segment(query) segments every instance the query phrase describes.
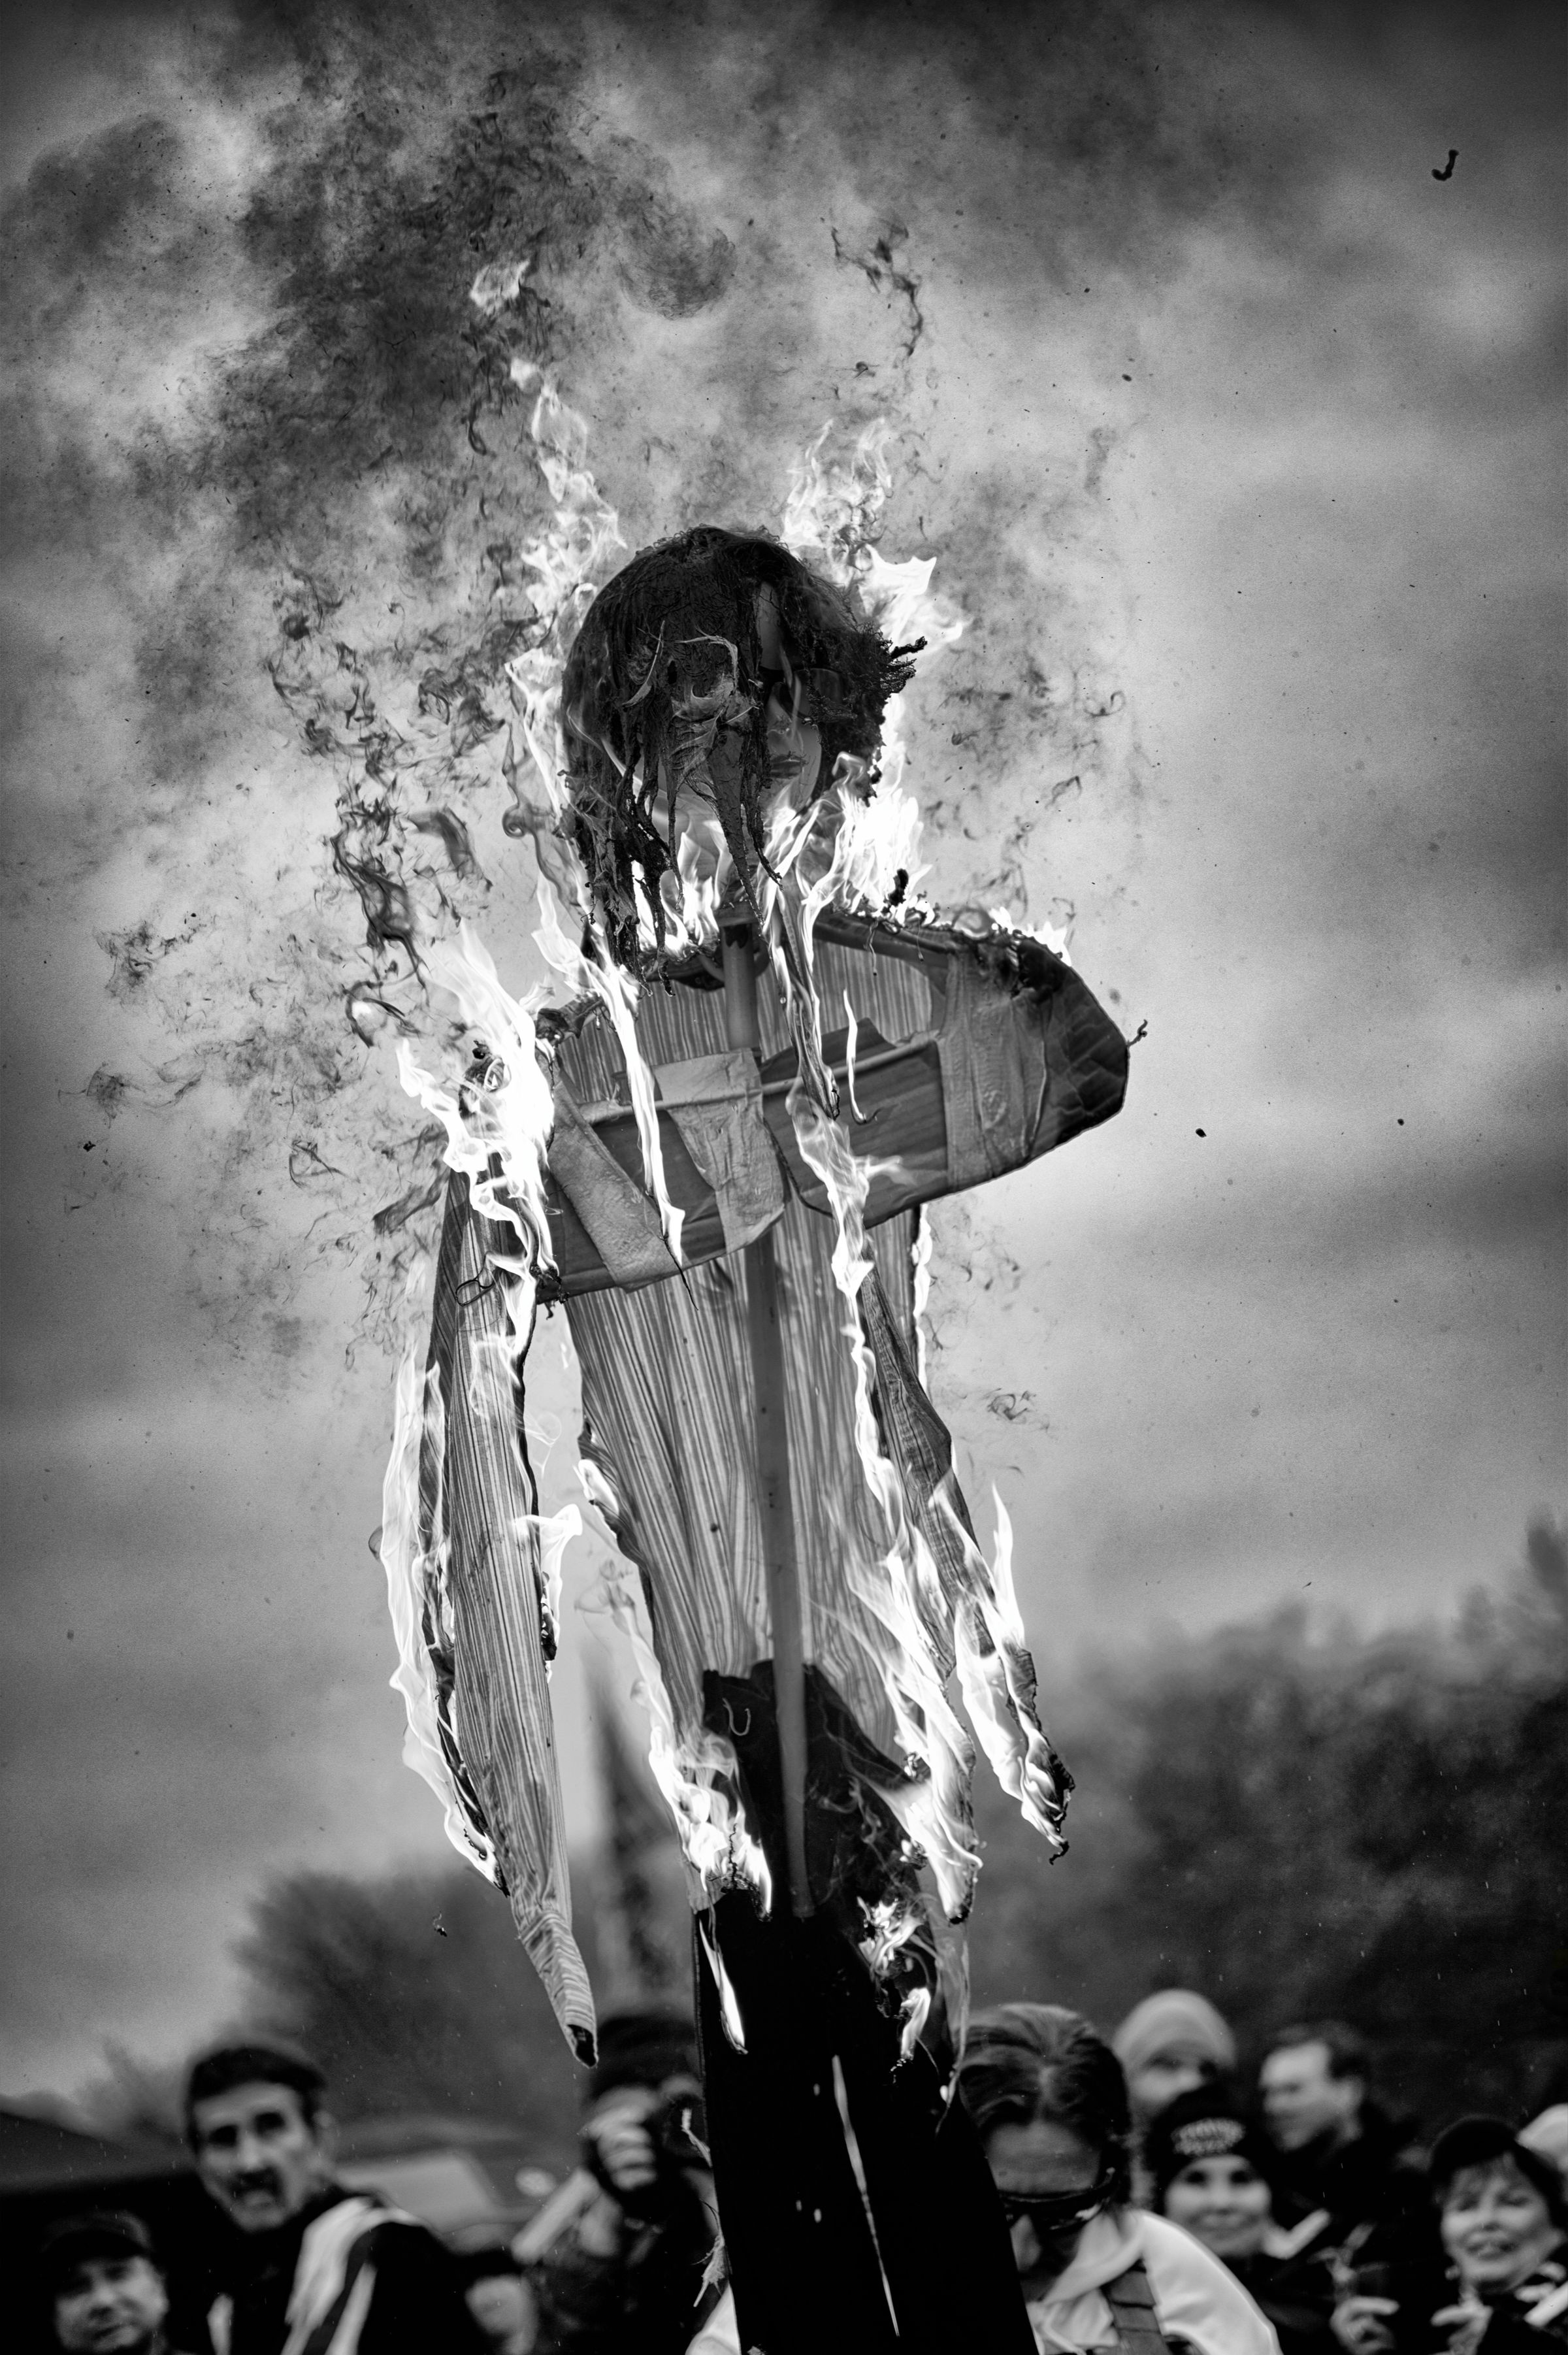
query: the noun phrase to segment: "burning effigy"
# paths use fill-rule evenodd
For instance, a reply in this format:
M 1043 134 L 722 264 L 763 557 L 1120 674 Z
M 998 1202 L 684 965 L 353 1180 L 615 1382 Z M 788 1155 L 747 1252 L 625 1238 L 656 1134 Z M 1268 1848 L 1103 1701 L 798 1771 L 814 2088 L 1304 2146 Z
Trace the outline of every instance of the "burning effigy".
M 529 1345 L 540 1310 L 564 1313 L 582 1375 L 582 1488 L 619 1550 L 612 1594 L 637 1659 L 655 1774 L 679 1832 L 691 1907 L 709 2138 L 743 2344 L 818 2344 L 825 2296 L 845 2344 L 1030 2345 L 1001 2212 L 964 2116 L 945 2098 L 965 2022 L 961 1939 L 980 1862 L 968 1805 L 974 1747 L 1054 1849 L 1072 1783 L 1041 1726 L 1001 1509 L 992 1554 L 982 1550 L 922 1373 L 923 1205 L 1014 1170 L 1116 1113 L 1125 1086 L 1125 1041 L 1052 941 L 974 911 L 945 921 L 919 896 L 918 815 L 903 789 L 895 701 L 920 660 L 962 624 L 931 590 L 931 563 L 891 564 L 853 530 L 832 533 L 833 488 L 813 451 L 779 532 L 698 527 L 638 553 L 597 589 L 578 427 L 542 384 L 534 420 L 561 522 L 532 560 L 554 580 L 555 640 L 526 649 L 510 674 L 540 791 L 514 776 L 509 832 L 532 835 L 541 865 L 539 946 L 565 986 L 559 1004 L 513 998 L 471 929 L 422 951 L 425 980 L 453 1008 L 443 1070 L 401 1048 L 403 1082 L 445 1131 L 446 1200 L 423 1326 L 401 1371 L 384 1536 L 414 1763 L 443 1796 L 454 1840 L 508 1897 L 521 1939 L 580 2057 L 593 2054 L 593 1998 L 574 1938 L 548 1677 L 559 1639 L 561 1554 L 581 1516 L 541 1516 L 524 1419 Z

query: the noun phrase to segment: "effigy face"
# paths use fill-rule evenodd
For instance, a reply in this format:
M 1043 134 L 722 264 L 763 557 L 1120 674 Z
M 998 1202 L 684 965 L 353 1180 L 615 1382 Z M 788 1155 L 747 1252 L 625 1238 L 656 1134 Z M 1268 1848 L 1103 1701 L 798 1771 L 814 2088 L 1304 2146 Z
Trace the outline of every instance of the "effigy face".
M 718 882 L 727 870 L 731 900 L 740 900 L 739 882 L 726 841 L 721 809 L 740 804 L 747 735 L 752 730 L 757 699 L 761 697 L 766 783 L 758 800 L 765 839 L 776 838 L 782 821 L 806 809 L 816 799 L 822 781 L 822 733 L 805 711 L 798 683 L 779 644 L 776 623 L 768 647 L 765 612 L 762 619 L 764 661 L 771 651 L 781 666 L 765 674 L 756 696 L 744 695 L 731 672 L 716 691 L 725 698 L 709 723 L 699 723 L 678 751 L 674 747 L 664 758 L 652 806 L 653 822 L 667 844 L 676 869 L 705 882 Z
M 610 956 L 631 973 L 659 972 L 686 885 L 714 885 L 720 898 L 762 913 L 754 885 L 759 870 L 773 881 L 815 828 L 801 824 L 829 785 L 862 791 L 872 773 L 886 700 L 908 680 L 918 646 L 890 645 L 848 592 L 815 577 L 776 542 L 707 528 L 639 555 L 590 608 L 568 660 L 560 706 L 567 762 L 567 805 L 560 829 L 582 861 L 588 898 Z

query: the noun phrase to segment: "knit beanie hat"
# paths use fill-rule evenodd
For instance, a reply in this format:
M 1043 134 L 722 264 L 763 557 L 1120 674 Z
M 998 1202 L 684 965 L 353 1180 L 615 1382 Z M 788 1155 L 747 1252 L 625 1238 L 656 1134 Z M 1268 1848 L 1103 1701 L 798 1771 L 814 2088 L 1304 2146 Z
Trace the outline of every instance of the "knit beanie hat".
M 1149 2126 L 1143 2150 L 1144 2161 L 1154 2180 L 1157 2206 L 1162 2206 L 1168 2185 L 1189 2166 L 1204 2159 L 1224 2157 L 1241 2158 L 1272 2187 L 1277 2155 L 1232 2099 L 1216 2087 L 1201 2087 L 1178 2097 Z
M 1157 1992 L 1145 1998 L 1125 2017 L 1111 2039 L 1113 2049 L 1129 2078 L 1159 2055 L 1190 2051 L 1211 2062 L 1221 2073 L 1234 2070 L 1237 2057 L 1233 2035 L 1213 2005 L 1197 1992 L 1173 1988 Z

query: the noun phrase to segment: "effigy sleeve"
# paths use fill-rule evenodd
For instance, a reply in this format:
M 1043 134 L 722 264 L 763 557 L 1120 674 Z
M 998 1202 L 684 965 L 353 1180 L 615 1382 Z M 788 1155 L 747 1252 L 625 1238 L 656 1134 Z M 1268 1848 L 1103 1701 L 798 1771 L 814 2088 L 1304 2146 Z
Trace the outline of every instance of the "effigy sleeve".
M 438 1568 L 450 1632 L 450 1727 L 460 1769 L 477 1802 L 519 1935 L 574 2050 L 591 2059 L 594 2044 L 594 2011 L 586 1971 L 571 1933 L 570 1879 L 547 1672 L 557 1646 L 554 1594 L 566 1520 L 542 1521 L 522 1430 L 521 1354 L 492 1252 L 504 1259 L 515 1241 L 473 1210 L 466 1178 L 453 1175 L 436 1279 L 421 1472 L 421 1520 L 425 1561 Z

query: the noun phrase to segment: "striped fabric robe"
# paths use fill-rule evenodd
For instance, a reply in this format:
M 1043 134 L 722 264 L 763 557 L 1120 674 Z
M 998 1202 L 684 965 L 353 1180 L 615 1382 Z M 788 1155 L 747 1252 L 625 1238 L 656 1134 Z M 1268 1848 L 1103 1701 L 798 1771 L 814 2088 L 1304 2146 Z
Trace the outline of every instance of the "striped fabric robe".
M 727 1250 L 673 1273 L 652 1214 L 586 1131 L 583 1110 L 626 1097 L 621 1058 L 608 1018 L 592 1013 L 558 1036 L 551 1170 L 564 1214 L 620 1254 L 621 1278 L 571 1292 L 566 1309 L 581 1370 L 584 1455 L 612 1496 L 606 1514 L 640 1583 L 669 1724 L 681 1753 L 713 1754 L 704 1678 L 748 1678 L 770 1656 L 741 1243 L 771 1223 L 779 1273 L 792 1493 L 807 1658 L 897 1780 L 924 1774 L 900 1704 L 899 1648 L 923 1647 L 923 1671 L 944 1688 L 959 1658 L 970 1715 L 1002 1780 L 1045 1829 L 1059 1818 L 1065 1788 L 1035 1713 L 1033 1668 L 1019 1632 L 1004 1625 L 951 1468 L 949 1437 L 916 1376 L 912 1252 L 919 1211 L 899 1205 L 975 1184 L 1029 1159 L 1117 1111 L 1125 1084 L 1125 1042 L 1074 973 L 1036 949 L 1033 987 L 960 935 L 925 928 L 894 934 L 863 923 L 818 935 L 816 985 L 827 1014 L 847 1005 L 866 1041 L 923 1041 L 933 1107 L 927 1135 L 868 1200 L 869 1273 L 851 1311 L 831 1272 L 836 1229 L 779 1126 L 783 1087 L 769 1092 L 773 1130 L 748 1071 L 716 1110 L 690 1076 L 731 1069 L 721 992 L 686 985 L 645 987 L 636 1020 L 639 1046 L 673 1109 L 683 1181 Z M 436 1667 L 449 1698 L 452 1772 L 487 1834 L 524 1942 L 578 2051 L 592 2051 L 592 2001 L 571 1930 L 564 1841 L 546 1679 L 556 1632 L 516 1390 L 496 1341 L 506 1322 L 486 1255 L 517 1243 L 486 1227 L 455 1178 L 450 1190 L 430 1358 L 443 1410 L 428 1431 L 421 1476 L 425 1559 L 443 1564 Z M 856 1446 L 856 1348 L 869 1350 L 877 1448 L 894 1470 L 930 1574 L 912 1583 L 918 1625 L 895 1634 L 877 1599 L 885 1586 L 891 1528 Z M 759 986 L 763 1073 L 793 1061 L 779 992 L 765 975 Z M 861 1156 L 883 1151 L 877 1118 L 857 1129 L 845 1106 L 847 1134 Z M 693 1906 L 718 1893 L 688 1846 Z M 961 1916 L 968 1888 L 948 1886 L 947 1912 Z

